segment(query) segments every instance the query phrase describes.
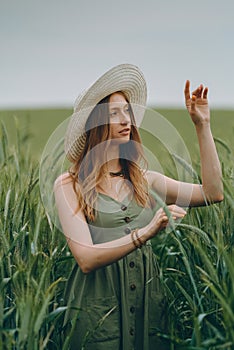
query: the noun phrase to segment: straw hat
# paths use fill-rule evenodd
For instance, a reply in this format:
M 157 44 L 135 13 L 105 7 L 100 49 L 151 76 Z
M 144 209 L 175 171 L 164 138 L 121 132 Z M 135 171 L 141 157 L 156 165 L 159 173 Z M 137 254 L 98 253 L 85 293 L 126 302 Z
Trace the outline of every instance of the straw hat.
M 125 94 L 132 106 L 135 115 L 137 110 L 134 106 L 138 108 L 138 118 L 135 116 L 137 120 L 137 124 L 139 124 L 143 116 L 141 107 L 146 105 L 147 93 L 147 89 L 145 79 L 141 71 L 137 66 L 130 64 L 122 64 L 114 67 L 108 71 L 103 75 L 87 89 L 79 95 L 75 102 L 73 115 L 71 117 L 65 136 L 65 152 L 67 157 L 71 162 L 75 162 L 83 149 L 86 141 L 85 124 L 91 112 L 98 102 L 107 96 L 117 91 L 121 91 Z M 139 114 L 139 107 L 141 111 Z

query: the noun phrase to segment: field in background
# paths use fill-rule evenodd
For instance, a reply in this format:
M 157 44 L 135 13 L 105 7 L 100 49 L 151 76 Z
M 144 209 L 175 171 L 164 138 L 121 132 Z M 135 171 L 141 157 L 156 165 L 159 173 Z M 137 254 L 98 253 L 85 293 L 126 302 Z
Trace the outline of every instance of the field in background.
M 66 280 L 72 266 L 73 261 L 63 236 L 54 225 L 49 214 L 42 205 L 39 186 L 38 160 L 49 136 L 60 123 L 70 115 L 70 110 L 48 110 L 40 111 L 0 112 L 0 119 L 7 127 L 0 127 L 0 169 L 1 173 L 0 192 L 0 350 L 68 350 L 68 342 L 63 339 L 62 319 L 66 308 L 63 299 L 63 293 Z M 233 111 L 213 111 L 212 127 L 222 164 L 225 199 L 222 203 L 207 207 L 190 209 L 182 223 L 171 233 L 161 232 L 153 241 L 153 249 L 159 260 L 162 279 L 167 291 L 171 317 L 169 337 L 171 341 L 170 350 L 234 350 L 234 163 L 233 138 L 234 134 Z M 175 125 L 191 153 L 194 163 L 194 170 L 199 173 L 198 150 L 193 126 L 185 111 L 164 110 L 159 112 Z M 165 162 L 163 152 L 157 152 L 161 162 Z M 144 141 L 150 144 L 151 140 L 147 139 L 147 135 L 143 135 Z
M 13 143 L 16 137 L 15 130 L 15 117 L 17 118 L 20 130 L 24 130 L 30 137 L 30 141 L 31 147 L 30 151 L 33 156 L 40 157 L 42 151 L 49 137 L 58 125 L 71 116 L 73 110 L 65 109 L 49 109 L 39 110 L 0 111 L 0 121 L 4 122 L 9 133 L 10 139 Z M 188 149 L 192 156 L 196 156 L 198 149 L 196 137 L 193 125 L 187 112 L 185 109 L 157 109 L 157 112 L 167 119 L 176 128 L 183 139 Z M 221 139 L 234 151 L 234 143 L 232 142 L 234 133 L 234 111 L 228 110 L 215 110 L 211 112 L 211 126 L 214 137 Z

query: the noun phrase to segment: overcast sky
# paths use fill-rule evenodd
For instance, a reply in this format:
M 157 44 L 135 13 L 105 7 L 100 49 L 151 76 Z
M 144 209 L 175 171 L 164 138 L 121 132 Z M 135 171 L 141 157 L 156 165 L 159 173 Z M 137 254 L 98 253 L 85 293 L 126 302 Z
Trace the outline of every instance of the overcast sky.
M 209 94 L 211 105 L 215 107 L 234 108 L 234 68 L 234 0 L 228 0 L 121 0 L 117 1 L 107 0 L 0 0 L 0 108 L 51 107 L 72 107 L 78 94 L 112 66 L 122 63 L 132 63 L 140 67 L 144 74 L 148 85 L 148 104 L 159 106 L 183 106 L 183 91 L 185 79 L 190 79 L 193 87 L 201 82 L 209 86 Z

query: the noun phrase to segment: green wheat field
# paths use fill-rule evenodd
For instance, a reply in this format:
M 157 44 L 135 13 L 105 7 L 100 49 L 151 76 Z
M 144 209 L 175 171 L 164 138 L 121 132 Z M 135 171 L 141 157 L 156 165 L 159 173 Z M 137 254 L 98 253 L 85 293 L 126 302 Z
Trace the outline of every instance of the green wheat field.
M 0 350 L 40 350 L 44 349 L 61 350 L 68 350 L 68 341 L 62 342 L 62 323 L 66 306 L 63 301 L 64 286 L 74 263 L 62 233 L 57 229 L 43 205 L 41 199 L 39 184 L 39 167 L 41 154 L 50 135 L 59 124 L 71 115 L 71 110 L 52 110 L 0 111 L 0 208 L 1 212 L 0 223 Z M 169 302 L 170 316 L 170 334 L 158 336 L 170 337 L 170 350 L 199 350 L 234 349 L 234 142 L 234 111 L 224 110 L 215 110 L 211 112 L 212 118 L 211 126 L 222 166 L 225 199 L 222 203 L 200 208 L 189 209 L 186 218 L 171 232 L 162 231 L 153 241 L 153 248 L 160 265 L 162 281 L 165 285 Z M 191 155 L 194 175 L 198 182 L 200 173 L 199 154 L 195 131 L 186 111 L 165 109 L 158 111 L 176 128 L 183 139 Z M 165 173 L 176 178 L 175 168 L 171 166 L 172 160 L 166 161 L 166 152 L 144 130 L 142 134 L 143 143 L 155 153 L 161 164 L 165 164 Z M 182 159 L 176 159 L 185 167 Z

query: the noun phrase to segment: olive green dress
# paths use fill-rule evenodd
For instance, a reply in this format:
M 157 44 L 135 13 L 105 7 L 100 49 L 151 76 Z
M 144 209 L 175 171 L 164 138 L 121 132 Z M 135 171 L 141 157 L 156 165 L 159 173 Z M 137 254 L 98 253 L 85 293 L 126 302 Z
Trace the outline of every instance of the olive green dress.
M 116 262 L 87 274 L 83 273 L 76 263 L 67 283 L 65 295 L 65 300 L 68 307 L 64 320 L 65 330 L 65 341 L 69 341 L 69 349 L 76 350 L 84 349 L 91 350 L 164 350 L 170 347 L 160 338 L 159 333 L 166 333 L 167 319 L 166 301 L 160 282 L 158 265 L 149 240 L 146 245 L 134 251 Z M 156 209 L 145 208 L 139 207 L 134 199 L 130 201 L 126 197 L 121 203 L 106 195 L 99 193 L 96 205 L 97 217 L 94 223 L 89 223 L 92 239 L 95 244 L 114 240 L 120 238 L 129 233 L 133 229 L 145 226 L 152 218 Z

